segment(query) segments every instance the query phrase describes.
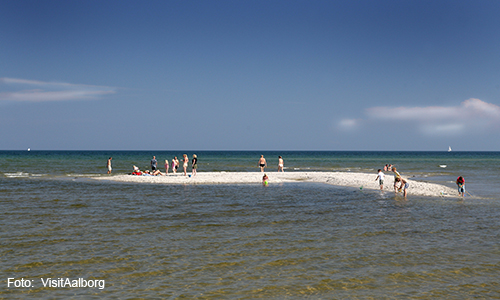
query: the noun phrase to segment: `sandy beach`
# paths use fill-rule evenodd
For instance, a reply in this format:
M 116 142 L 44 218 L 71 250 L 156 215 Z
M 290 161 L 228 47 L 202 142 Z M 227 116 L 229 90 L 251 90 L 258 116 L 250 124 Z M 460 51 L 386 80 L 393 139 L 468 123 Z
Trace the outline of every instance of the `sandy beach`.
M 164 176 L 149 176 L 117 175 L 98 177 L 93 179 L 121 182 L 148 183 L 163 184 L 261 184 L 263 173 L 257 172 L 198 172 L 197 176 L 191 177 L 185 176 L 181 173 L 171 174 Z M 376 190 L 380 189 L 376 174 L 345 172 L 266 172 L 269 177 L 269 185 L 290 182 L 309 182 L 329 184 L 331 185 Z M 408 195 L 454 197 L 458 196 L 457 191 L 447 186 L 408 179 L 410 185 Z M 387 174 L 384 183 L 384 191 L 393 191 L 394 178 L 391 174 Z

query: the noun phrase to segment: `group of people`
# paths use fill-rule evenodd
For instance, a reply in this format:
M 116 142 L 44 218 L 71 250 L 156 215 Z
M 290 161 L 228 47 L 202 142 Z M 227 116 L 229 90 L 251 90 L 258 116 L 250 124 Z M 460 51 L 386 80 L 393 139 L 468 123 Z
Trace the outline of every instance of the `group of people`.
M 178 169 L 180 165 L 180 160 L 175 156 L 171 161 L 171 165 L 167 159 L 166 158 L 164 166 L 165 168 L 165 173 L 161 172 L 158 167 L 158 161 L 154 155 L 150 162 L 151 172 L 147 171 L 141 172 L 138 167 L 134 165 L 132 175 L 154 176 L 159 175 L 168 175 L 170 166 L 171 166 L 172 173 L 176 174 Z M 195 176 L 197 173 L 197 165 L 198 159 L 196 154 L 193 154 L 193 157 L 191 161 L 191 166 L 192 172 L 191 176 Z M 183 165 L 184 176 L 187 176 L 187 171 L 190 161 L 187 155 L 188 154 L 184 154 L 182 159 Z
M 396 193 L 399 192 L 403 191 L 404 196 L 406 199 L 407 195 L 409 186 L 407 179 L 403 178 L 397 170 L 397 168 L 392 165 L 387 165 L 387 163 L 384 167 L 384 171 L 392 171 L 394 174 L 394 189 Z M 382 171 L 382 169 L 378 169 L 378 173 L 376 179 L 374 179 L 379 181 L 380 189 L 383 190 L 383 187 L 385 175 Z M 398 184 L 399 182 L 399 186 L 398 188 Z
M 263 155 L 261 155 L 258 164 L 262 173 L 263 171 L 264 173 L 265 167 L 267 167 L 267 162 Z M 284 161 L 282 157 L 283 156 L 278 156 L 278 172 L 284 172 Z
M 171 164 L 166 158 L 164 166 L 165 170 L 165 174 L 158 170 L 158 161 L 154 155 L 150 162 L 151 172 L 141 172 L 137 166 L 133 166 L 134 169 L 132 175 L 143 175 L 147 174 L 156 176 L 157 175 L 168 175 L 171 166 L 172 173 L 176 174 L 181 162 L 179 160 L 176 156 L 171 160 Z M 196 154 L 194 154 L 190 162 L 187 154 L 184 154 L 182 159 L 184 176 L 187 176 L 187 171 L 189 163 L 191 163 L 192 175 L 194 177 L 197 173 L 197 165 L 198 159 Z M 259 160 L 259 166 L 262 173 L 264 170 L 267 166 L 267 161 L 262 154 Z M 278 156 L 278 172 L 284 172 L 284 161 L 282 156 Z M 111 163 L 112 157 L 109 157 L 107 164 L 108 174 L 111 174 L 112 170 Z
M 386 164 L 383 169 L 378 169 L 378 173 L 375 181 L 379 180 L 380 189 L 383 190 L 385 176 L 384 172 L 394 172 L 394 190 L 396 193 L 402 191 L 405 198 L 407 197 L 409 183 L 407 179 L 403 178 L 397 170 L 397 168 L 391 164 Z M 142 172 L 134 164 L 132 175 L 152 176 L 163 175 L 168 175 L 170 165 L 173 173 L 176 174 L 181 162 L 175 156 L 171 161 L 171 165 L 166 158 L 164 166 L 165 168 L 165 173 L 162 173 L 158 168 L 158 162 L 154 155 L 151 161 L 151 172 L 148 170 Z M 464 197 L 465 191 L 465 180 L 463 176 L 459 176 L 456 181 L 458 188 L 459 195 Z M 196 154 L 193 154 L 191 161 L 192 176 L 197 175 L 197 164 L 198 160 Z M 186 153 L 184 154 L 182 159 L 184 176 L 187 176 L 187 169 L 190 161 Z M 267 168 L 267 162 L 263 155 L 261 155 L 258 164 L 262 173 L 263 173 L 266 166 Z M 278 172 L 284 172 L 284 162 L 282 156 L 278 156 Z M 111 162 L 113 157 L 109 157 L 107 164 L 108 174 L 111 174 L 112 170 Z M 269 178 L 265 173 L 263 176 L 263 185 L 267 186 Z
M 261 155 L 258 164 L 260 168 L 261 172 L 263 172 L 265 171 L 265 167 L 267 167 L 267 162 L 263 155 Z M 278 156 L 278 172 L 284 172 L 284 161 L 282 157 L 283 156 Z M 262 180 L 262 184 L 266 187 L 269 183 L 269 178 L 266 173 L 265 175 L 264 173 Z
M 388 171 L 390 172 L 392 171 L 393 165 L 391 164 L 386 164 L 383 169 L 385 173 L 386 172 Z
M 132 175 L 145 176 L 149 176 L 166 175 L 159 170 L 155 170 L 150 172 L 149 170 L 141 171 L 140 172 L 139 168 L 134 165 L 133 167 L 134 169 L 132 173 L 131 173 Z
M 394 189 L 396 193 L 403 191 L 404 196 L 406 199 L 409 186 L 407 179 L 403 178 L 397 170 L 397 168 L 392 165 L 385 164 L 384 171 L 392 171 L 394 174 Z M 465 189 L 465 180 L 463 176 L 459 176 L 456 181 L 458 188 L 458 192 L 460 196 L 464 197 Z M 378 173 L 375 180 L 379 180 L 380 189 L 383 190 L 383 187 L 385 175 L 382 171 L 382 169 L 378 169 Z M 399 182 L 399 187 L 397 186 Z

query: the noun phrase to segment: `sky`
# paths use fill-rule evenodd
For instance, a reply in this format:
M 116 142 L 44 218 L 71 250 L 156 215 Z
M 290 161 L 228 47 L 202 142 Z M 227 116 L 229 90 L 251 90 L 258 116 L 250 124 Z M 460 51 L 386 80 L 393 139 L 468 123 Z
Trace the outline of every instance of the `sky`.
M 446 151 L 450 145 L 455 151 L 500 151 L 500 1 L 426 0 L 281 1 L 267 0 L 190 1 L 66 0 L 2 0 L 0 4 L 0 150 L 231 150 L 311 150 Z

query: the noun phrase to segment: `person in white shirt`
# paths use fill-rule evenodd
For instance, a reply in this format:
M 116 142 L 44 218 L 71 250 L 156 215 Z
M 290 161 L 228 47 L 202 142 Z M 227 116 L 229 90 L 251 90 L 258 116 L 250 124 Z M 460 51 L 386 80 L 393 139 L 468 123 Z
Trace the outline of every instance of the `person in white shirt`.
M 383 190 L 383 186 L 385 174 L 383 173 L 381 169 L 378 169 L 378 174 L 376 179 L 374 180 L 379 180 L 380 188 L 382 190 Z

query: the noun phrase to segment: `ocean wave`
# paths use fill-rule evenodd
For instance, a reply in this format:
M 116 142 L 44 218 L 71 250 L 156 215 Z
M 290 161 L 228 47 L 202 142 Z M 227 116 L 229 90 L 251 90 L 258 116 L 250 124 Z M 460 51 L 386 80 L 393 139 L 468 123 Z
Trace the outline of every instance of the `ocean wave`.
M 4 173 L 5 176 L 10 178 L 29 177 L 30 175 L 29 173 L 21 172 L 17 172 L 13 173 Z
M 101 174 L 79 174 L 75 173 L 65 174 L 53 174 L 41 173 L 35 174 L 37 173 L 19 172 L 11 172 L 7 173 L 3 173 L 4 176 L 8 178 L 39 178 L 50 177 L 54 178 L 61 177 L 80 177 L 84 178 L 89 177 L 100 177 L 103 175 Z
M 71 173 L 69 174 L 65 174 L 65 176 L 70 177 L 100 177 L 104 174 L 97 173 L 93 174 L 83 174 Z

